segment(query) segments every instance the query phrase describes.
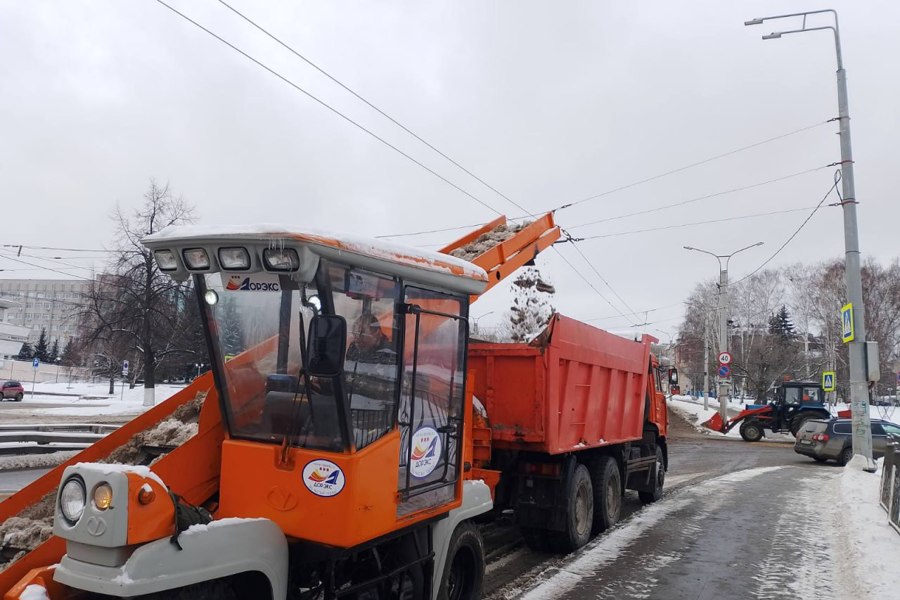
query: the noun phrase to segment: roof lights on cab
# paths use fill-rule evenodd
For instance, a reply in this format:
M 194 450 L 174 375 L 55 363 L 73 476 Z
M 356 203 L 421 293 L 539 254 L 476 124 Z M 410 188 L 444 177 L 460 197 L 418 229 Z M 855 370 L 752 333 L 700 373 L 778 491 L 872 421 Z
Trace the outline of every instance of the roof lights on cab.
M 205 249 L 201 248 L 190 248 L 183 250 L 182 255 L 187 267 L 192 270 L 204 271 L 209 270 L 211 265 L 209 257 Z
M 251 266 L 250 254 L 246 248 L 238 247 L 226 247 L 218 249 L 218 257 L 220 265 L 224 270 L 233 271 L 240 271 L 249 270 Z
M 154 254 L 160 270 L 168 272 L 177 270 L 178 266 L 177 260 L 174 253 L 170 250 L 157 250 Z
M 298 270 L 300 265 L 299 256 L 296 249 L 292 248 L 282 248 L 278 249 L 268 248 L 263 251 L 263 257 L 265 265 L 268 270 L 285 272 Z

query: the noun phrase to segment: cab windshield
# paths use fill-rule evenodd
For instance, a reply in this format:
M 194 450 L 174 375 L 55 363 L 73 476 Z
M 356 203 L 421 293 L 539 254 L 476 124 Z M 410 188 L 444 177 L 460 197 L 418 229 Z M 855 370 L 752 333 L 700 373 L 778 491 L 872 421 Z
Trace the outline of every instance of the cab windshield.
M 397 331 L 395 308 L 399 285 L 390 278 L 322 261 L 315 283 L 300 284 L 283 275 L 256 273 L 239 276 L 212 274 L 203 276 L 210 333 L 219 363 L 219 379 L 228 426 L 233 437 L 323 449 L 340 451 L 352 446 L 358 449 L 372 443 L 394 427 L 398 394 Z M 339 315 L 347 322 L 347 350 L 343 374 L 332 377 L 309 377 L 301 370 L 309 325 L 316 312 Z

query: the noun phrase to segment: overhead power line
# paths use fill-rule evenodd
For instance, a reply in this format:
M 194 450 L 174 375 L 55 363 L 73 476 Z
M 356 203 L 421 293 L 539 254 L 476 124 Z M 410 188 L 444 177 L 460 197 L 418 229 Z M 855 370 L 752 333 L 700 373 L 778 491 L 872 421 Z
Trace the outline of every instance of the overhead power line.
M 576 238 L 572 238 L 571 241 L 578 242 L 604 238 L 615 237 L 666 230 L 677 229 L 694 226 L 719 223 L 739 220 L 769 216 L 804 211 L 815 207 L 804 207 L 798 208 L 745 215 L 709 220 L 686 223 L 618 232 L 588 236 Z
M 318 103 L 376 139 L 480 204 L 498 214 L 502 213 L 483 201 L 377 135 L 359 123 L 329 105 L 278 72 L 271 68 L 168 4 L 162 0 L 157 0 L 157 2 L 262 68 Z M 225 6 L 249 22 L 255 27 L 299 57 L 384 116 L 456 166 L 518 208 L 534 217 L 532 213 L 433 146 L 339 81 L 311 62 L 285 43 L 227 4 L 219 0 Z M 588 280 L 569 263 L 583 279 Z M 596 273 L 596 268 L 588 262 Z M 607 286 L 612 290 L 611 286 L 604 280 Z M 601 295 L 604 300 L 609 301 Z
M 439 179 L 496 214 L 503 214 L 487 203 L 448 179 L 375 133 L 314 95 L 280 73 L 226 40 L 168 4 L 162 0 L 155 0 L 160 4 L 222 43 L 290 86 L 383 144 Z
M 727 190 L 701 196 L 640 211 L 605 218 L 575 225 L 567 228 L 571 230 L 598 224 L 661 211 L 729 194 L 735 193 L 768 185 L 822 170 L 828 168 L 832 165 L 826 165 L 790 174 L 785 176 Z
M 626 317 L 624 313 L 617 307 L 590 282 L 590 280 L 581 273 L 558 249 L 555 245 L 552 247 L 557 254 L 601 299 L 624 318 L 633 324 L 633 320 Z
M 104 253 L 119 252 L 115 250 L 97 249 L 73 248 L 66 248 L 28 245 L 20 244 L 2 244 L 2 248 L 8 248 L 20 250 L 22 249 L 37 250 L 48 250 L 74 252 L 95 252 Z
M 573 247 L 576 251 L 588 265 L 589 267 L 606 286 L 626 309 L 630 311 L 634 314 L 634 309 L 617 293 L 585 254 L 570 238 L 569 240 Z
M 800 225 L 785 241 L 777 250 L 755 269 L 734 283 L 739 283 L 747 279 L 762 269 L 778 255 L 800 232 L 822 206 L 827 198 L 835 191 L 840 198 L 840 192 L 836 189 L 841 180 L 841 170 L 836 170 L 834 178 L 834 183 L 816 206 L 812 208 L 812 211 Z M 843 198 L 840 202 L 835 205 L 842 205 Z
M 807 131 L 826 124 L 831 121 L 821 121 L 814 124 L 744 146 L 698 161 L 652 176 L 596 194 L 578 200 L 561 206 L 554 210 L 560 210 L 572 207 L 590 201 L 652 181 L 715 161 L 756 147 Z
M 355 91 L 270 32 L 223 0 L 217 0 L 224 6 L 274 41 L 293 54 L 372 109 L 461 170 L 492 191 L 524 212 L 531 214 L 529 211 L 452 158 L 424 139 Z

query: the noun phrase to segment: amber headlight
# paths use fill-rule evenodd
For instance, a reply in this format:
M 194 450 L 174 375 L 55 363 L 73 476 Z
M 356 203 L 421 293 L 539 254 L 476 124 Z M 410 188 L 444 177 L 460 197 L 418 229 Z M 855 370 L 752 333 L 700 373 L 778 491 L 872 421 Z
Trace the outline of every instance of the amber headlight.
M 100 510 L 107 510 L 111 505 L 113 493 L 111 487 L 108 483 L 104 482 L 94 488 L 93 495 L 93 503 L 96 508 Z
M 59 506 L 61 512 L 64 518 L 71 524 L 75 524 L 81 517 L 84 511 L 86 500 L 86 492 L 84 484 L 79 477 L 70 477 L 64 484 L 60 493 Z

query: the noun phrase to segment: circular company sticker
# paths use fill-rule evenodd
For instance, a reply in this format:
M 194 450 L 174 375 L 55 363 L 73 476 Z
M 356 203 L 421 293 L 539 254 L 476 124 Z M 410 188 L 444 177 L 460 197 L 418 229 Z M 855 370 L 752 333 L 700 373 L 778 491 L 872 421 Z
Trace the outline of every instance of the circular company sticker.
M 340 493 L 344 488 L 346 481 L 345 477 L 341 469 L 337 465 L 330 461 L 322 459 L 318 459 L 310 462 L 305 466 L 302 473 L 303 483 L 312 493 L 322 497 L 332 497 Z
M 410 458 L 410 473 L 417 478 L 422 478 L 426 477 L 434 471 L 440 461 L 442 454 L 442 442 L 440 436 L 436 430 L 430 427 L 423 427 L 414 433 L 412 440 L 412 450 Z

